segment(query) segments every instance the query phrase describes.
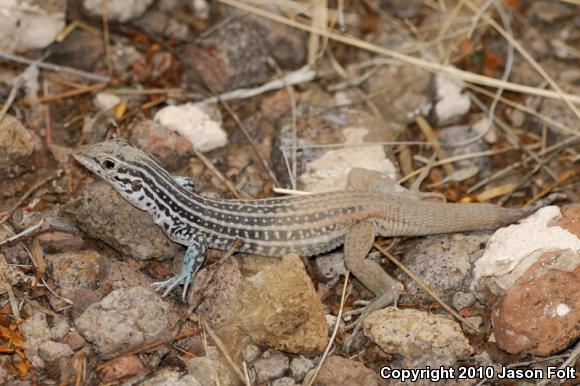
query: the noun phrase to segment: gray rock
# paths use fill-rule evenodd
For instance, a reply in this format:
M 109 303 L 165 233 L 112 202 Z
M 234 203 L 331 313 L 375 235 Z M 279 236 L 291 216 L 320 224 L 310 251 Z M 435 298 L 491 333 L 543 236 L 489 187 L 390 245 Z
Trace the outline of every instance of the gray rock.
M 185 41 L 189 38 L 191 33 L 187 24 L 179 21 L 169 13 L 164 12 L 156 9 L 150 9 L 145 12 L 145 14 L 134 22 L 137 25 L 152 35 L 162 35 L 179 40 Z
M 75 213 L 75 219 L 80 229 L 88 235 L 104 242 L 124 254 L 139 260 L 146 260 L 151 259 L 164 260 L 174 257 L 181 249 L 179 245 L 171 241 L 166 237 L 161 228 L 156 225 L 149 214 L 134 207 L 125 200 L 111 187 L 107 183 L 99 181 L 86 187 Z
M 267 382 L 277 378 L 281 378 L 285 371 L 289 369 L 289 362 L 288 358 L 284 355 L 280 353 L 276 353 L 267 358 L 261 358 L 257 360 L 254 364 L 254 368 L 256 373 L 256 377 L 258 382 Z
M 261 352 L 260 347 L 255 344 L 251 343 L 250 343 L 245 346 L 244 347 L 242 351 L 242 355 L 244 359 L 247 363 L 252 363 L 260 356 Z
M 166 302 L 155 292 L 149 289 L 140 287 L 135 287 L 128 289 L 121 289 L 114 291 L 97 303 L 91 305 L 85 311 L 75 322 L 77 330 L 87 341 L 92 342 L 99 353 L 104 356 L 111 356 L 154 342 L 172 339 L 175 333 L 178 317 L 177 313 L 172 304 Z
M 274 380 L 276 381 L 271 382 L 271 386 L 297 386 L 297 384 L 293 378 L 289 377 L 283 377 L 281 378 Z
M 422 4 L 422 0 L 383 0 L 379 1 L 380 7 L 395 14 L 398 18 L 405 19 L 413 18 L 417 16 L 421 10 Z
M 67 344 L 63 343 L 55 342 L 50 340 L 42 343 L 38 348 L 38 353 L 42 359 L 46 361 L 51 362 L 58 359 L 62 357 L 67 357 L 73 355 L 73 350 Z
M 24 345 L 25 351 L 33 367 L 42 369 L 45 365 L 44 361 L 54 357 L 51 355 L 61 352 L 62 347 L 58 348 L 62 343 L 53 342 L 52 339 L 60 339 L 64 337 L 69 330 L 68 322 L 64 319 L 59 317 L 53 319 L 53 327 L 49 327 L 45 314 L 40 312 L 36 312 L 21 324 L 20 330 L 24 337 Z M 39 352 L 40 346 L 45 348 L 44 354 L 47 356 L 43 357 Z
M 326 254 L 318 256 L 314 259 L 314 262 L 319 274 L 323 277 L 328 280 L 332 279 L 337 276 L 346 274 L 346 268 L 344 264 L 344 254 L 340 253 L 333 253 L 331 254 Z
M 390 307 L 371 313 L 363 322 L 364 333 L 386 353 L 398 354 L 407 357 L 422 357 L 443 356 L 453 358 L 457 360 L 464 359 L 473 352 L 468 340 L 463 334 L 459 325 L 453 321 L 437 315 L 411 309 L 400 310 L 394 307 Z
M 7 384 L 8 378 L 9 380 L 8 368 L 4 366 L 0 366 L 0 384 Z
M 267 81 L 270 71 L 267 61 L 268 52 L 263 38 L 252 21 L 245 18 L 238 18 L 215 29 L 209 34 L 186 46 L 182 58 L 183 63 L 187 63 L 193 71 L 185 71 L 196 75 L 207 83 L 209 87 L 218 92 L 239 88 L 253 86 Z
M 284 68 L 301 66 L 305 64 L 307 42 L 308 34 L 303 31 L 259 17 L 254 17 L 250 20 L 254 22 L 256 27 L 261 33 L 269 53 L 270 53 L 278 65 Z
M 108 1 L 108 16 L 111 21 L 126 22 L 126 21 L 140 17 L 153 2 L 153 0 L 143 0 L 135 2 L 121 0 L 116 1 Z M 101 17 L 103 12 L 102 6 L 100 0 L 84 0 L 83 3 L 84 10 L 91 15 L 97 17 Z
M 36 149 L 36 145 L 39 145 L 39 140 L 33 132 L 26 129 L 18 119 L 11 115 L 6 114 L 0 124 L 0 177 L 5 178 L 11 178 L 16 177 L 32 169 L 34 164 L 29 162 Z
M 470 307 L 475 301 L 475 296 L 473 293 L 469 292 L 463 292 L 462 291 L 455 293 L 453 296 L 452 302 L 453 306 L 456 310 L 460 310 L 464 308 Z
M 174 371 L 165 371 L 160 372 L 151 378 L 138 384 L 141 386 L 203 386 L 196 378 L 191 375 L 183 375 L 178 372 Z
M 489 150 L 489 145 L 482 139 L 463 146 L 446 146 L 446 144 L 452 144 L 466 141 L 478 136 L 480 134 L 478 131 L 467 125 L 458 125 L 445 128 L 440 132 L 438 137 L 442 144 L 444 149 L 449 157 L 451 157 Z M 457 168 L 465 168 L 474 166 L 482 170 L 489 170 L 491 167 L 491 161 L 490 157 L 478 157 L 452 163 Z
M 43 359 L 38 355 L 38 347 L 45 341 L 51 338 L 52 334 L 48 325 L 45 314 L 38 312 L 23 321 L 20 327 L 20 331 L 24 338 L 24 349 L 33 367 L 38 368 L 43 368 L 45 364 Z
M 59 340 L 65 337 L 70 331 L 70 327 L 69 323 L 66 319 L 58 317 L 59 318 L 53 318 L 52 322 L 51 333 L 51 338 L 54 340 Z
M 404 255 L 403 259 L 408 268 L 422 279 L 428 286 L 442 297 L 446 302 L 451 303 L 458 292 L 471 293 L 469 288 L 472 280 L 472 268 L 474 263 L 483 253 L 486 243 L 490 236 L 488 232 L 474 232 L 467 234 L 454 234 L 429 236 L 419 240 L 411 240 L 403 245 Z M 431 304 L 434 300 L 404 273 L 398 273 L 397 278 L 405 283 L 406 290 L 402 295 L 400 301 L 424 304 Z
M 217 376 L 219 380 L 219 384 L 223 386 L 232 386 L 241 385 L 242 381 L 237 376 L 230 368 L 228 365 L 217 359 L 213 359 L 206 357 L 197 357 L 193 358 L 190 358 L 185 361 L 189 374 L 199 381 L 203 385 L 213 385 L 217 383 L 215 377 Z
M 290 366 L 291 371 L 294 378 L 298 381 L 302 381 L 307 373 L 314 368 L 314 362 L 311 360 L 303 356 L 299 356 L 299 357 L 292 359 Z

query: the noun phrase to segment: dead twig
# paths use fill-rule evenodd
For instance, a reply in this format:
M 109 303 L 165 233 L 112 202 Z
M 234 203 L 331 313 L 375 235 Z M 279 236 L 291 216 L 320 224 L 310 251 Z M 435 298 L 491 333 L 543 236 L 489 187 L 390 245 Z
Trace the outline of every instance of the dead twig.
M 0 218 L 0 224 L 3 224 L 20 205 L 32 194 L 39 188 L 43 185 L 53 180 L 61 177 L 64 171 L 60 169 L 51 175 L 42 179 L 34 184 L 29 190 L 24 193 L 14 205 L 11 209 L 4 213 L 4 217 Z
M 256 142 L 250 135 L 246 127 L 241 121 L 235 112 L 231 108 L 227 102 L 219 100 L 220 102 L 232 117 L 248 142 L 249 142 L 255 154 L 258 158 L 270 177 L 275 186 L 280 186 L 280 185 L 273 171 L 266 160 L 259 151 L 258 146 Z
M 580 341 L 578 341 L 575 347 L 572 351 L 569 356 L 559 368 L 559 370 L 566 369 L 567 367 L 574 366 L 577 360 L 580 355 Z M 550 380 L 542 380 L 535 385 L 538 386 L 542 386 L 546 385 L 549 381 Z M 560 380 L 563 381 L 565 380 Z M 558 382 L 561 383 L 563 382 Z
M 67 98 L 84 94 L 99 91 L 105 88 L 108 85 L 105 83 L 95 83 L 97 84 L 90 85 L 85 87 L 73 89 L 74 90 L 68 90 L 57 94 L 45 95 L 39 98 L 39 103 L 45 103 L 50 102 L 56 100 Z
M 231 357 L 222 341 L 204 319 L 202 323 L 205 330 L 212 339 L 230 366 L 242 381 L 247 380 L 240 368 L 236 365 Z M 248 383 L 247 386 L 251 386 Z
M 106 83 L 111 81 L 111 77 L 91 73 L 70 67 L 30 59 L 2 51 L 0 51 L 0 59 L 17 63 L 29 65 L 34 65 L 41 69 L 63 74 L 70 75 L 86 79 L 90 81 Z
M 377 243 L 375 242 L 373 246 L 392 262 L 400 269 L 412 279 L 418 286 L 428 294 L 447 311 L 454 317 L 475 332 L 480 333 L 481 331 L 478 327 L 458 314 L 454 309 L 445 302 L 433 291 L 417 276 L 411 271 L 395 257 Z
M 242 195 L 236 188 L 231 181 L 224 176 L 211 162 L 206 156 L 197 149 L 194 146 L 193 150 L 196 155 L 204 164 L 217 178 L 223 182 L 226 187 L 237 199 L 241 199 Z
M 531 160 L 531 156 L 526 156 L 522 160 L 509 165 L 503 169 L 495 173 L 489 177 L 485 178 L 474 185 L 467 190 L 467 193 L 470 194 L 491 182 L 506 175 L 511 172 L 522 166 Z M 558 143 L 544 149 L 537 154 L 543 156 L 559 150 L 578 141 L 578 137 L 570 137 Z
M 103 27 L 103 42 L 106 55 L 106 60 L 108 72 L 109 76 L 113 77 L 113 58 L 110 43 L 109 23 L 108 0 L 101 0 L 102 21 Z

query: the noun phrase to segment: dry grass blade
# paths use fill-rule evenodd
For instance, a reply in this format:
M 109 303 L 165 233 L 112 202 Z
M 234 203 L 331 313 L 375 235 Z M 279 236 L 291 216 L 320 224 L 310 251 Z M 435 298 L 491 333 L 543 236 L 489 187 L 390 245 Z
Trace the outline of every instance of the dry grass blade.
M 515 40 L 511 34 L 490 17 L 484 14 L 483 17 L 485 21 L 489 24 L 505 38 L 532 66 L 551 86 L 574 113 L 580 121 L 580 112 L 572 102 L 564 93 L 558 85 L 553 79 L 533 57 L 523 48 L 519 42 Z M 471 0 L 464 0 L 465 4 L 475 12 L 477 12 L 478 8 Z
M 327 0 L 315 0 L 313 10 L 312 25 L 315 29 L 319 29 L 326 30 L 328 23 L 328 13 Z M 308 63 L 310 66 L 314 65 L 319 55 L 320 43 L 320 35 L 315 32 L 311 32 L 309 39 L 308 50 Z
M 334 343 L 340 324 L 342 317 L 345 302 L 346 298 L 346 292 L 348 287 L 348 283 L 350 271 L 346 271 L 345 278 L 341 295 L 341 299 L 339 311 L 336 320 L 335 326 L 333 332 L 326 348 L 315 371 L 312 375 L 308 381 L 307 386 L 312 386 L 315 381 L 317 376 L 324 364 L 326 359 L 327 358 Z
M 378 54 L 388 56 L 409 64 L 437 73 L 444 73 L 454 78 L 481 85 L 497 88 L 501 87 L 507 90 L 526 94 L 555 99 L 565 99 L 573 103 L 580 103 L 580 95 L 566 94 L 561 94 L 557 92 L 501 80 L 461 70 L 451 66 L 432 62 L 390 50 L 368 42 L 343 34 L 331 31 L 316 29 L 310 26 L 263 10 L 246 4 L 237 0 L 217 0 L 220 2 L 231 6 L 286 25 L 309 32 L 314 32 L 333 40 Z
M 535 117 L 543 121 L 554 128 L 568 134 L 575 135 L 579 135 L 579 133 L 557 121 L 526 106 L 511 100 L 505 97 L 500 97 L 499 100 L 503 103 L 518 110 L 522 111 Z M 467 87 L 479 93 L 493 98 L 494 94 L 487 90 L 478 86 L 468 84 Z
M 448 157 L 445 151 L 439 142 L 435 133 L 433 129 L 426 119 L 421 116 L 416 116 L 416 122 L 421 131 L 428 141 L 433 144 L 433 149 L 437 156 L 439 160 L 447 159 Z M 454 168 L 451 163 L 446 163 L 442 165 L 447 175 L 453 174 Z

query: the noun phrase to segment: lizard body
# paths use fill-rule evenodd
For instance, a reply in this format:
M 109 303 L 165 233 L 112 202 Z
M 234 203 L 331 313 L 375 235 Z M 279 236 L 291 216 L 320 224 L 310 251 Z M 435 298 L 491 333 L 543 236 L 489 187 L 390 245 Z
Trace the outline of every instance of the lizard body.
M 172 176 L 151 156 L 123 140 L 112 140 L 107 142 L 82 146 L 74 155 L 78 161 L 112 185 L 126 199 L 137 208 L 147 211 L 170 239 L 188 247 L 181 274 L 164 282 L 158 283 L 158 289 L 164 289 L 166 294 L 179 284 L 184 284 L 184 296 L 193 277 L 203 262 L 208 247 L 225 251 L 237 239 L 243 241 L 239 252 L 270 256 L 282 256 L 292 251 L 305 257 L 327 252 L 345 243 L 345 265 L 365 286 L 379 296 L 395 289 L 394 280 L 388 276 L 376 262 L 364 259 L 371 247 L 375 236 L 415 236 L 496 228 L 516 221 L 532 213 L 538 208 L 509 209 L 489 204 L 458 204 L 427 202 L 379 192 L 359 191 L 348 191 L 298 196 L 248 200 L 224 200 L 205 197 L 189 191 L 187 179 Z

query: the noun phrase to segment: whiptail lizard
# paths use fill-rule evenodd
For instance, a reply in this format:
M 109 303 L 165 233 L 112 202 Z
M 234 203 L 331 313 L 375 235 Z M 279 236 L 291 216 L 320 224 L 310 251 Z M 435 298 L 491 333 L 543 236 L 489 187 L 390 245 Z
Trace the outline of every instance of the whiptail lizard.
M 370 290 L 384 299 L 379 303 L 392 301 L 399 284 L 385 272 L 378 263 L 365 258 L 372 246 L 375 236 L 414 236 L 499 228 L 529 215 L 545 202 L 530 208 L 512 209 L 489 204 L 460 204 L 428 202 L 372 191 L 347 191 L 287 197 L 247 200 L 229 200 L 208 198 L 192 192 L 189 188 L 187 178 L 171 176 L 152 156 L 120 139 L 80 147 L 74 156 L 79 162 L 109 183 L 126 199 L 137 208 L 147 211 L 170 239 L 187 247 L 181 274 L 156 284 L 158 290 L 164 290 L 164 296 L 182 283 L 184 297 L 209 248 L 225 250 L 237 239 L 243 240 L 239 252 L 270 256 L 282 256 L 292 251 L 306 257 L 320 254 L 345 244 L 345 266 Z

